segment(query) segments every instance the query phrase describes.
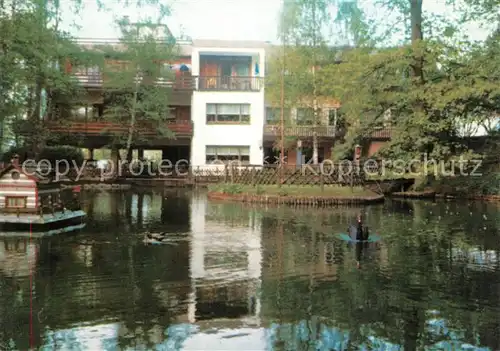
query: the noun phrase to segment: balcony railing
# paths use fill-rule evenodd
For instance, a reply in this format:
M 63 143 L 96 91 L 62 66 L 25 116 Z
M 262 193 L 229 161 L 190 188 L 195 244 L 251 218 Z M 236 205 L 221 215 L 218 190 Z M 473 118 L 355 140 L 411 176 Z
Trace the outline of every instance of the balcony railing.
M 318 137 L 328 137 L 333 138 L 336 136 L 340 136 L 343 134 L 343 130 L 339 129 L 335 133 L 335 127 L 331 126 L 314 126 L 294 125 L 292 126 L 285 126 L 284 132 L 285 136 L 310 137 L 314 136 L 314 131 Z M 281 132 L 279 125 L 264 125 L 264 136 L 279 137 Z
M 88 136 L 101 136 L 121 134 L 128 132 L 128 125 L 113 122 L 97 121 L 64 121 L 62 122 L 47 122 L 47 127 L 51 133 L 72 134 L 82 134 Z M 165 128 L 167 128 L 178 136 L 192 136 L 193 130 L 192 120 L 173 120 L 162 122 Z M 158 130 L 157 123 L 139 122 L 136 129 L 141 135 L 150 136 L 154 137 L 158 135 Z
M 163 78 L 158 79 L 155 84 L 165 87 L 169 87 L 175 90 L 183 90 L 188 91 L 193 90 L 195 86 L 195 82 L 193 77 L 189 75 L 183 75 L 179 76 L 175 76 L 172 80 Z M 72 74 L 79 82 L 82 86 L 90 88 L 101 88 L 103 85 L 103 75 L 98 72 L 90 72 L 86 73 L 82 72 L 77 72 Z
M 370 135 L 370 138 L 375 139 L 391 139 L 393 132 L 393 128 L 391 127 L 378 127 L 380 128 L 376 128 Z
M 197 89 L 201 91 L 241 91 L 256 92 L 260 91 L 263 85 L 262 77 L 248 76 L 199 76 L 198 79 Z

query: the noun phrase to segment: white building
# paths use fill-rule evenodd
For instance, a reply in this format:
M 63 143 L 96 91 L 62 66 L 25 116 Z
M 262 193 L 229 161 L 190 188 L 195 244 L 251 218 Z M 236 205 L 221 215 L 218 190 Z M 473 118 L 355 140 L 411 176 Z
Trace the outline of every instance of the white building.
M 265 117 L 264 87 L 265 63 L 265 42 L 235 42 L 204 40 L 194 40 L 192 44 L 192 53 L 191 64 L 192 74 L 196 79 L 196 86 L 192 95 L 191 110 L 191 118 L 194 126 L 191 147 L 191 165 L 196 166 L 204 166 L 213 164 L 215 159 L 223 161 L 230 160 L 237 160 L 244 164 L 263 165 L 263 153 L 262 142 Z

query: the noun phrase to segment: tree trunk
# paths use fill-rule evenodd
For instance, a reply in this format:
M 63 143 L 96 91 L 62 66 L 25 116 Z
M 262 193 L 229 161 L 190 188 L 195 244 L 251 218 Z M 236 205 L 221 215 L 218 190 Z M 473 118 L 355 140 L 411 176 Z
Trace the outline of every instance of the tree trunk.
M 313 164 L 318 165 L 318 140 L 317 135 L 318 113 L 317 91 L 316 76 L 316 27 L 313 30 L 313 43 L 312 62 L 313 66 L 312 67 L 313 89 Z M 316 26 L 316 12 L 315 14 L 316 6 L 316 2 L 314 2 L 313 7 L 313 25 Z
M 130 162 L 132 161 L 132 147 L 133 135 L 135 130 L 136 118 L 136 108 L 138 96 L 139 81 L 137 78 L 136 88 L 134 92 L 134 94 L 132 106 L 131 117 L 128 132 L 127 142 L 126 147 L 127 161 Z
M 411 41 L 415 48 L 423 39 L 422 26 L 422 10 L 423 0 L 409 0 L 410 2 L 411 31 Z M 417 48 L 416 47 L 417 53 L 415 56 L 414 64 L 412 66 L 412 72 L 414 77 L 423 79 L 423 58 L 421 53 L 421 49 Z

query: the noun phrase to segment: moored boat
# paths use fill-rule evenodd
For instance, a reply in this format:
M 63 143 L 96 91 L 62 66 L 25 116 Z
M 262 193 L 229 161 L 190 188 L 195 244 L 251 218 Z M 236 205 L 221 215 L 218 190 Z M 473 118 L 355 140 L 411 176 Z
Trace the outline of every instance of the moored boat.
M 87 214 L 80 208 L 79 187 L 74 187 L 70 189 L 62 189 L 61 182 L 68 179 L 41 174 L 39 170 L 28 169 L 19 165 L 17 156 L 14 157 L 10 165 L 0 171 L 0 229 L 1 233 L 20 231 L 44 231 L 67 227 L 81 226 Z

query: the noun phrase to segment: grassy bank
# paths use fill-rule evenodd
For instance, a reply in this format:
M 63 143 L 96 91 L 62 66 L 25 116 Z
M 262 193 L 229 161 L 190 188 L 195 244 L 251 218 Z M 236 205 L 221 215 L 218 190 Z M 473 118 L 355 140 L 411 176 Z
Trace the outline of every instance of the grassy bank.
M 214 192 L 234 195 L 238 194 L 259 195 L 299 196 L 324 197 L 370 197 L 377 196 L 377 194 L 367 189 L 360 187 L 325 186 L 323 190 L 318 186 L 293 186 L 283 185 L 281 188 L 275 185 L 259 185 L 254 187 L 249 185 L 231 184 L 219 184 L 217 185 L 209 186 L 209 191 Z

